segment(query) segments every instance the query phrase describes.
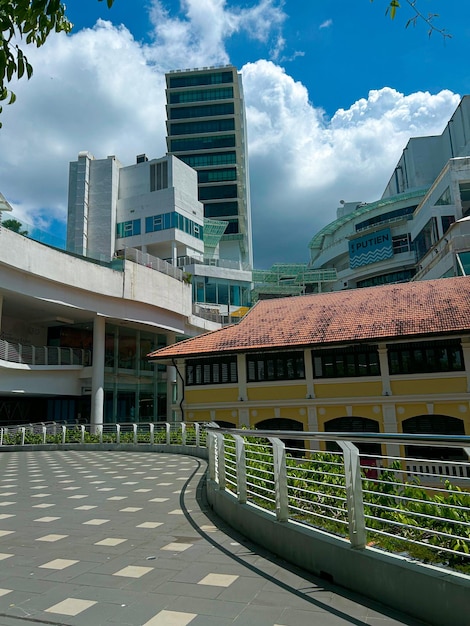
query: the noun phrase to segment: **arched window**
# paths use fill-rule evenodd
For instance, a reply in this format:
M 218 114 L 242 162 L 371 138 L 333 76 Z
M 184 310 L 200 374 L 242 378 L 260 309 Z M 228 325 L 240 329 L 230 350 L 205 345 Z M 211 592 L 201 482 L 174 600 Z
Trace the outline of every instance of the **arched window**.
M 464 422 L 458 418 L 442 415 L 420 415 L 403 421 L 402 426 L 403 433 L 421 434 L 452 435 L 465 435 L 465 431 Z M 461 449 L 441 447 L 423 446 L 411 445 L 405 447 L 406 456 L 416 458 L 422 458 L 440 460 L 468 460 L 465 452 Z
M 255 428 L 262 430 L 280 430 L 303 431 L 303 424 L 299 421 L 288 418 L 270 418 L 256 423 Z M 305 443 L 303 440 L 283 439 L 286 448 L 294 448 L 288 452 L 294 456 L 303 456 L 303 450 L 305 447 Z
M 372 419 L 354 416 L 353 417 L 346 416 L 329 420 L 325 424 L 325 432 L 370 433 L 380 433 L 378 421 Z M 372 443 L 355 443 L 361 454 L 381 456 L 381 444 L 370 442 Z M 338 451 L 339 447 L 333 442 L 327 442 L 327 449 L 331 451 Z

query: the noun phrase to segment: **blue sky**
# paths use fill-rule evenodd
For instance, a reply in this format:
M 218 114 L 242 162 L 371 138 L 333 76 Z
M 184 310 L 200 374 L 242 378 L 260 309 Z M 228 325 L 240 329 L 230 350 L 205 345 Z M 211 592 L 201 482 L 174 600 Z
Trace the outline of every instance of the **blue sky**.
M 0 190 L 13 205 L 17 218 L 64 233 L 66 215 L 68 164 L 82 150 L 90 150 L 98 159 L 114 153 L 124 165 L 134 163 L 135 155 L 145 151 L 152 158 L 165 154 L 164 72 L 173 69 L 232 62 L 242 71 L 247 108 L 255 258 L 256 267 L 268 267 L 271 263 L 308 261 L 308 242 L 318 229 L 333 219 L 340 199 L 370 201 L 379 198 L 409 136 L 440 133 L 462 95 L 470 92 L 470 66 L 468 59 L 470 5 L 464 0 L 417 0 L 417 5 L 424 14 L 440 13 L 433 23 L 453 35 L 445 41 L 437 32 L 428 37 L 426 25 L 420 22 L 406 30 L 405 23 L 414 14 L 404 0 L 394 22 L 385 16 L 386 0 L 250 0 L 242 1 L 206 0 L 116 0 L 112 10 L 96 0 L 68 0 L 66 12 L 75 26 L 71 36 L 53 35 L 43 48 L 26 51 L 35 68 L 33 79 L 14 84 L 18 102 L 4 110 L 0 142 Z

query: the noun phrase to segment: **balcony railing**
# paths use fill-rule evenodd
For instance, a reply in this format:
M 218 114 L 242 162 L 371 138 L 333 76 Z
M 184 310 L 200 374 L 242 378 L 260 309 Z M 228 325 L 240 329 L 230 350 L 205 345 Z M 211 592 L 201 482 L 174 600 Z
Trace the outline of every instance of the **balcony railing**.
M 381 435 L 271 431 L 258 431 L 223 429 L 209 429 L 209 458 L 210 476 L 220 489 L 230 492 L 240 503 L 255 505 L 271 512 L 281 522 L 291 520 L 349 540 L 353 548 L 366 549 L 372 546 L 390 552 L 405 554 L 412 558 L 459 569 L 470 575 L 470 464 L 468 459 L 460 461 L 429 460 L 410 458 L 398 451 L 406 446 L 456 449 L 457 453 L 470 446 L 470 437 L 452 437 L 405 435 Z M 394 454 L 361 454 L 359 450 L 364 443 L 396 449 Z M 333 443 L 334 451 L 314 450 L 320 441 Z
M 77 348 L 46 346 L 35 346 L 9 342 L 5 340 L 0 339 L 0 360 L 18 364 L 22 364 L 36 366 L 87 366 L 91 365 L 91 351 Z

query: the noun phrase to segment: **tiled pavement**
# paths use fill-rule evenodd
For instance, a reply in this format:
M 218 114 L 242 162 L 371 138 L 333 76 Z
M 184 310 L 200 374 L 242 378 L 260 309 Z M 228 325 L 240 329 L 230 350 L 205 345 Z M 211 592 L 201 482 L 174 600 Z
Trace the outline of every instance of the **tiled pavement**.
M 153 452 L 0 452 L 0 626 L 16 626 L 38 624 L 66 625 L 199 626 L 312 626 L 364 625 L 391 626 L 402 624 L 418 626 L 415 622 L 322 581 L 264 552 L 232 531 L 206 507 L 202 485 L 206 462 L 190 457 Z

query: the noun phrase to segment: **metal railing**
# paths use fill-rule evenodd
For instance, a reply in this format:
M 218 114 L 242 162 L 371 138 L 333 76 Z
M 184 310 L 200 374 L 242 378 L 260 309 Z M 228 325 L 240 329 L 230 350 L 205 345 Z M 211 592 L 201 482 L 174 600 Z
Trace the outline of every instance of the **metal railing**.
M 65 347 L 24 345 L 19 343 L 15 343 L 0 339 L 0 360 L 14 363 L 39 366 L 40 365 L 45 366 L 49 365 L 58 366 L 72 365 L 79 366 L 88 366 L 92 364 L 91 351 L 83 349 Z
M 125 248 L 123 252 L 124 259 L 163 273 L 179 281 L 183 281 L 183 271 L 179 268 L 174 266 L 162 259 L 143 252 L 137 249 L 131 248 Z
M 12 445 L 23 446 L 55 444 L 125 444 L 176 445 L 191 446 L 205 448 L 207 436 L 206 429 L 207 424 L 178 422 L 173 423 L 165 422 L 119 423 L 105 424 L 98 426 L 87 424 L 68 424 L 53 422 L 0 427 L 0 447 Z
M 459 569 L 470 576 L 470 437 L 425 435 L 388 435 L 236 430 L 230 429 L 209 429 L 209 473 L 218 488 L 231 493 L 241 503 L 255 505 L 271 512 L 281 523 L 291 520 L 349 540 L 354 548 L 367 549 L 372 546 L 389 552 L 404 554 L 414 559 Z M 414 450 L 421 446 L 454 449 L 457 456 L 465 449 L 467 460 L 453 461 L 409 458 L 404 451 L 411 444 Z M 377 444 L 377 451 L 384 445 L 394 454 L 361 454 L 359 450 L 364 442 Z M 331 451 L 317 450 L 319 442 L 326 442 Z

